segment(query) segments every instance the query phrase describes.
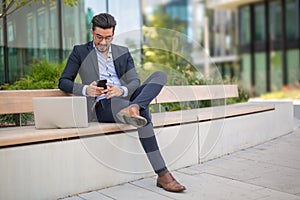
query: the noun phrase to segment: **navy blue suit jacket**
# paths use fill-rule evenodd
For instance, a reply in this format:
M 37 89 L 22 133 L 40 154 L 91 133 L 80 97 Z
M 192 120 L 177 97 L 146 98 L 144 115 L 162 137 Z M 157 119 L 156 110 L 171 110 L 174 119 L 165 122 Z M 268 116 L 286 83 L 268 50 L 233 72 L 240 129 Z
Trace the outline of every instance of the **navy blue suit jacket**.
M 84 85 L 88 85 L 94 81 L 99 80 L 99 70 L 97 56 L 95 48 L 93 47 L 93 43 L 92 41 L 85 44 L 79 45 L 74 46 L 73 50 L 69 57 L 65 68 L 60 78 L 58 88 L 66 92 L 71 93 L 75 95 L 82 95 L 82 90 Z M 133 59 L 127 47 L 120 46 L 111 44 L 111 48 L 112 52 L 113 60 L 116 72 L 123 86 L 127 87 L 128 91 L 128 98 L 132 95 L 135 90 L 140 86 L 140 81 L 136 72 Z M 91 120 L 91 108 L 94 102 L 95 98 L 88 97 L 88 102 L 89 120 Z M 79 73 L 81 81 L 81 83 L 74 82 L 76 77 Z

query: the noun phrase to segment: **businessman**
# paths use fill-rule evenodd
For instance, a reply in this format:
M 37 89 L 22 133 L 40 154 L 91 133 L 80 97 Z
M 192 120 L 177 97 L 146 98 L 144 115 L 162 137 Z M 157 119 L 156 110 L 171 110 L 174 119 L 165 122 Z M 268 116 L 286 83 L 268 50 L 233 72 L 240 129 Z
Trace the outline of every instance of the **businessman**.
M 167 80 L 166 75 L 162 72 L 156 72 L 150 75 L 148 79 L 141 85 L 135 68 L 133 59 L 127 47 L 112 44 L 116 22 L 113 16 L 106 13 L 102 13 L 93 17 L 92 22 L 92 31 L 93 41 L 80 45 L 74 46 L 73 50 L 69 57 L 65 68 L 59 80 L 59 88 L 64 91 L 78 95 L 82 95 L 86 96 L 88 101 L 89 119 L 91 121 L 97 120 L 99 122 L 113 122 L 130 124 L 137 127 L 139 138 L 143 148 L 153 169 L 158 176 L 157 181 L 157 186 L 172 192 L 183 192 L 186 188 L 177 181 L 168 170 L 159 149 L 154 132 L 150 113 L 148 107 L 150 103 L 159 93 Z M 82 83 L 75 83 L 74 80 L 79 72 Z M 97 80 L 106 80 L 106 85 L 99 85 Z

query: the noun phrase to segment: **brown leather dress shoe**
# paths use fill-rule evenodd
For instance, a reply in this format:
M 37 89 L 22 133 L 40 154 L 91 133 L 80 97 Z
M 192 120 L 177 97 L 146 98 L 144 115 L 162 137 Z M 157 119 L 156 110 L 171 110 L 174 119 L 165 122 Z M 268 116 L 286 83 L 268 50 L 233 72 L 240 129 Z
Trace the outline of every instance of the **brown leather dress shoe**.
M 158 177 L 157 182 L 157 186 L 162 188 L 166 190 L 166 191 L 175 192 L 181 192 L 187 189 L 182 185 L 178 182 L 176 180 L 172 175 L 170 172 L 165 173 L 162 177 Z
M 123 109 L 117 113 L 116 117 L 123 123 L 129 124 L 134 126 L 137 127 L 141 127 L 145 125 L 146 125 L 147 121 L 145 117 L 140 116 L 139 108 L 140 109 L 139 105 L 135 104 L 133 104 Z

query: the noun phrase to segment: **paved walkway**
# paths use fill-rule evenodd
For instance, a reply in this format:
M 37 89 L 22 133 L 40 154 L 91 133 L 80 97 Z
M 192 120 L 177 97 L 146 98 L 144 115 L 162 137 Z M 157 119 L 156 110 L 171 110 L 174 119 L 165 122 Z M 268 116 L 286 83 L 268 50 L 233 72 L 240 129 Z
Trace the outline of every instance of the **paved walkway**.
M 148 178 L 88 193 L 63 199 L 66 200 L 110 200 L 114 199 L 121 200 L 166 200 L 174 199 L 179 200 L 239 200 L 300 200 L 300 130 L 299 121 L 295 121 L 297 125 L 294 132 L 261 145 L 226 156 L 198 165 L 178 170 L 172 173 L 178 180 L 188 188 L 185 193 L 169 193 L 155 186 L 155 177 Z

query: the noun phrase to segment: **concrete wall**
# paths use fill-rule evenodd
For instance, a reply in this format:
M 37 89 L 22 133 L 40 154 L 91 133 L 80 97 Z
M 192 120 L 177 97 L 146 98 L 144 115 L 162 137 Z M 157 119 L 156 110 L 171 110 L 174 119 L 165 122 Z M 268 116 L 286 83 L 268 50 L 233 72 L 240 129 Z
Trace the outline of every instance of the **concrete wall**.
M 73 140 L 49 143 L 18 147 L 8 148 L 0 150 L 0 199 L 7 200 L 23 199 L 38 200 L 48 199 L 51 200 L 74 194 L 111 186 L 149 176 L 154 174 L 139 142 L 136 132 L 128 132 L 130 133 L 116 135 L 91 137 Z M 156 130 L 159 143 L 166 161 L 171 169 L 178 169 L 190 165 L 198 164 L 198 127 L 196 123 L 187 125 L 170 127 Z
M 54 199 L 70 195 L 99 189 L 154 175 L 150 165 L 142 149 L 135 131 L 122 134 L 92 137 L 48 143 L 0 149 L 0 199 L 10 200 L 27 199 L 33 200 Z M 293 128 L 293 105 L 287 101 L 282 103 L 276 103 L 276 110 L 226 119 L 214 120 L 210 122 L 205 122 L 160 128 L 155 129 L 160 147 L 169 168 L 173 170 L 193 165 L 202 162 L 267 141 L 273 138 L 289 133 Z
M 297 117 L 295 118 L 300 119 L 300 101 L 295 101 L 293 102 L 294 104 L 294 117 Z
M 226 120 L 218 120 L 210 122 L 199 123 L 200 139 L 199 147 L 200 151 L 199 155 L 201 163 L 239 150 L 248 148 L 270 140 L 293 131 L 293 109 L 292 102 L 252 102 L 253 104 L 257 103 L 273 104 L 275 105 L 275 110 L 271 111 L 225 119 Z

